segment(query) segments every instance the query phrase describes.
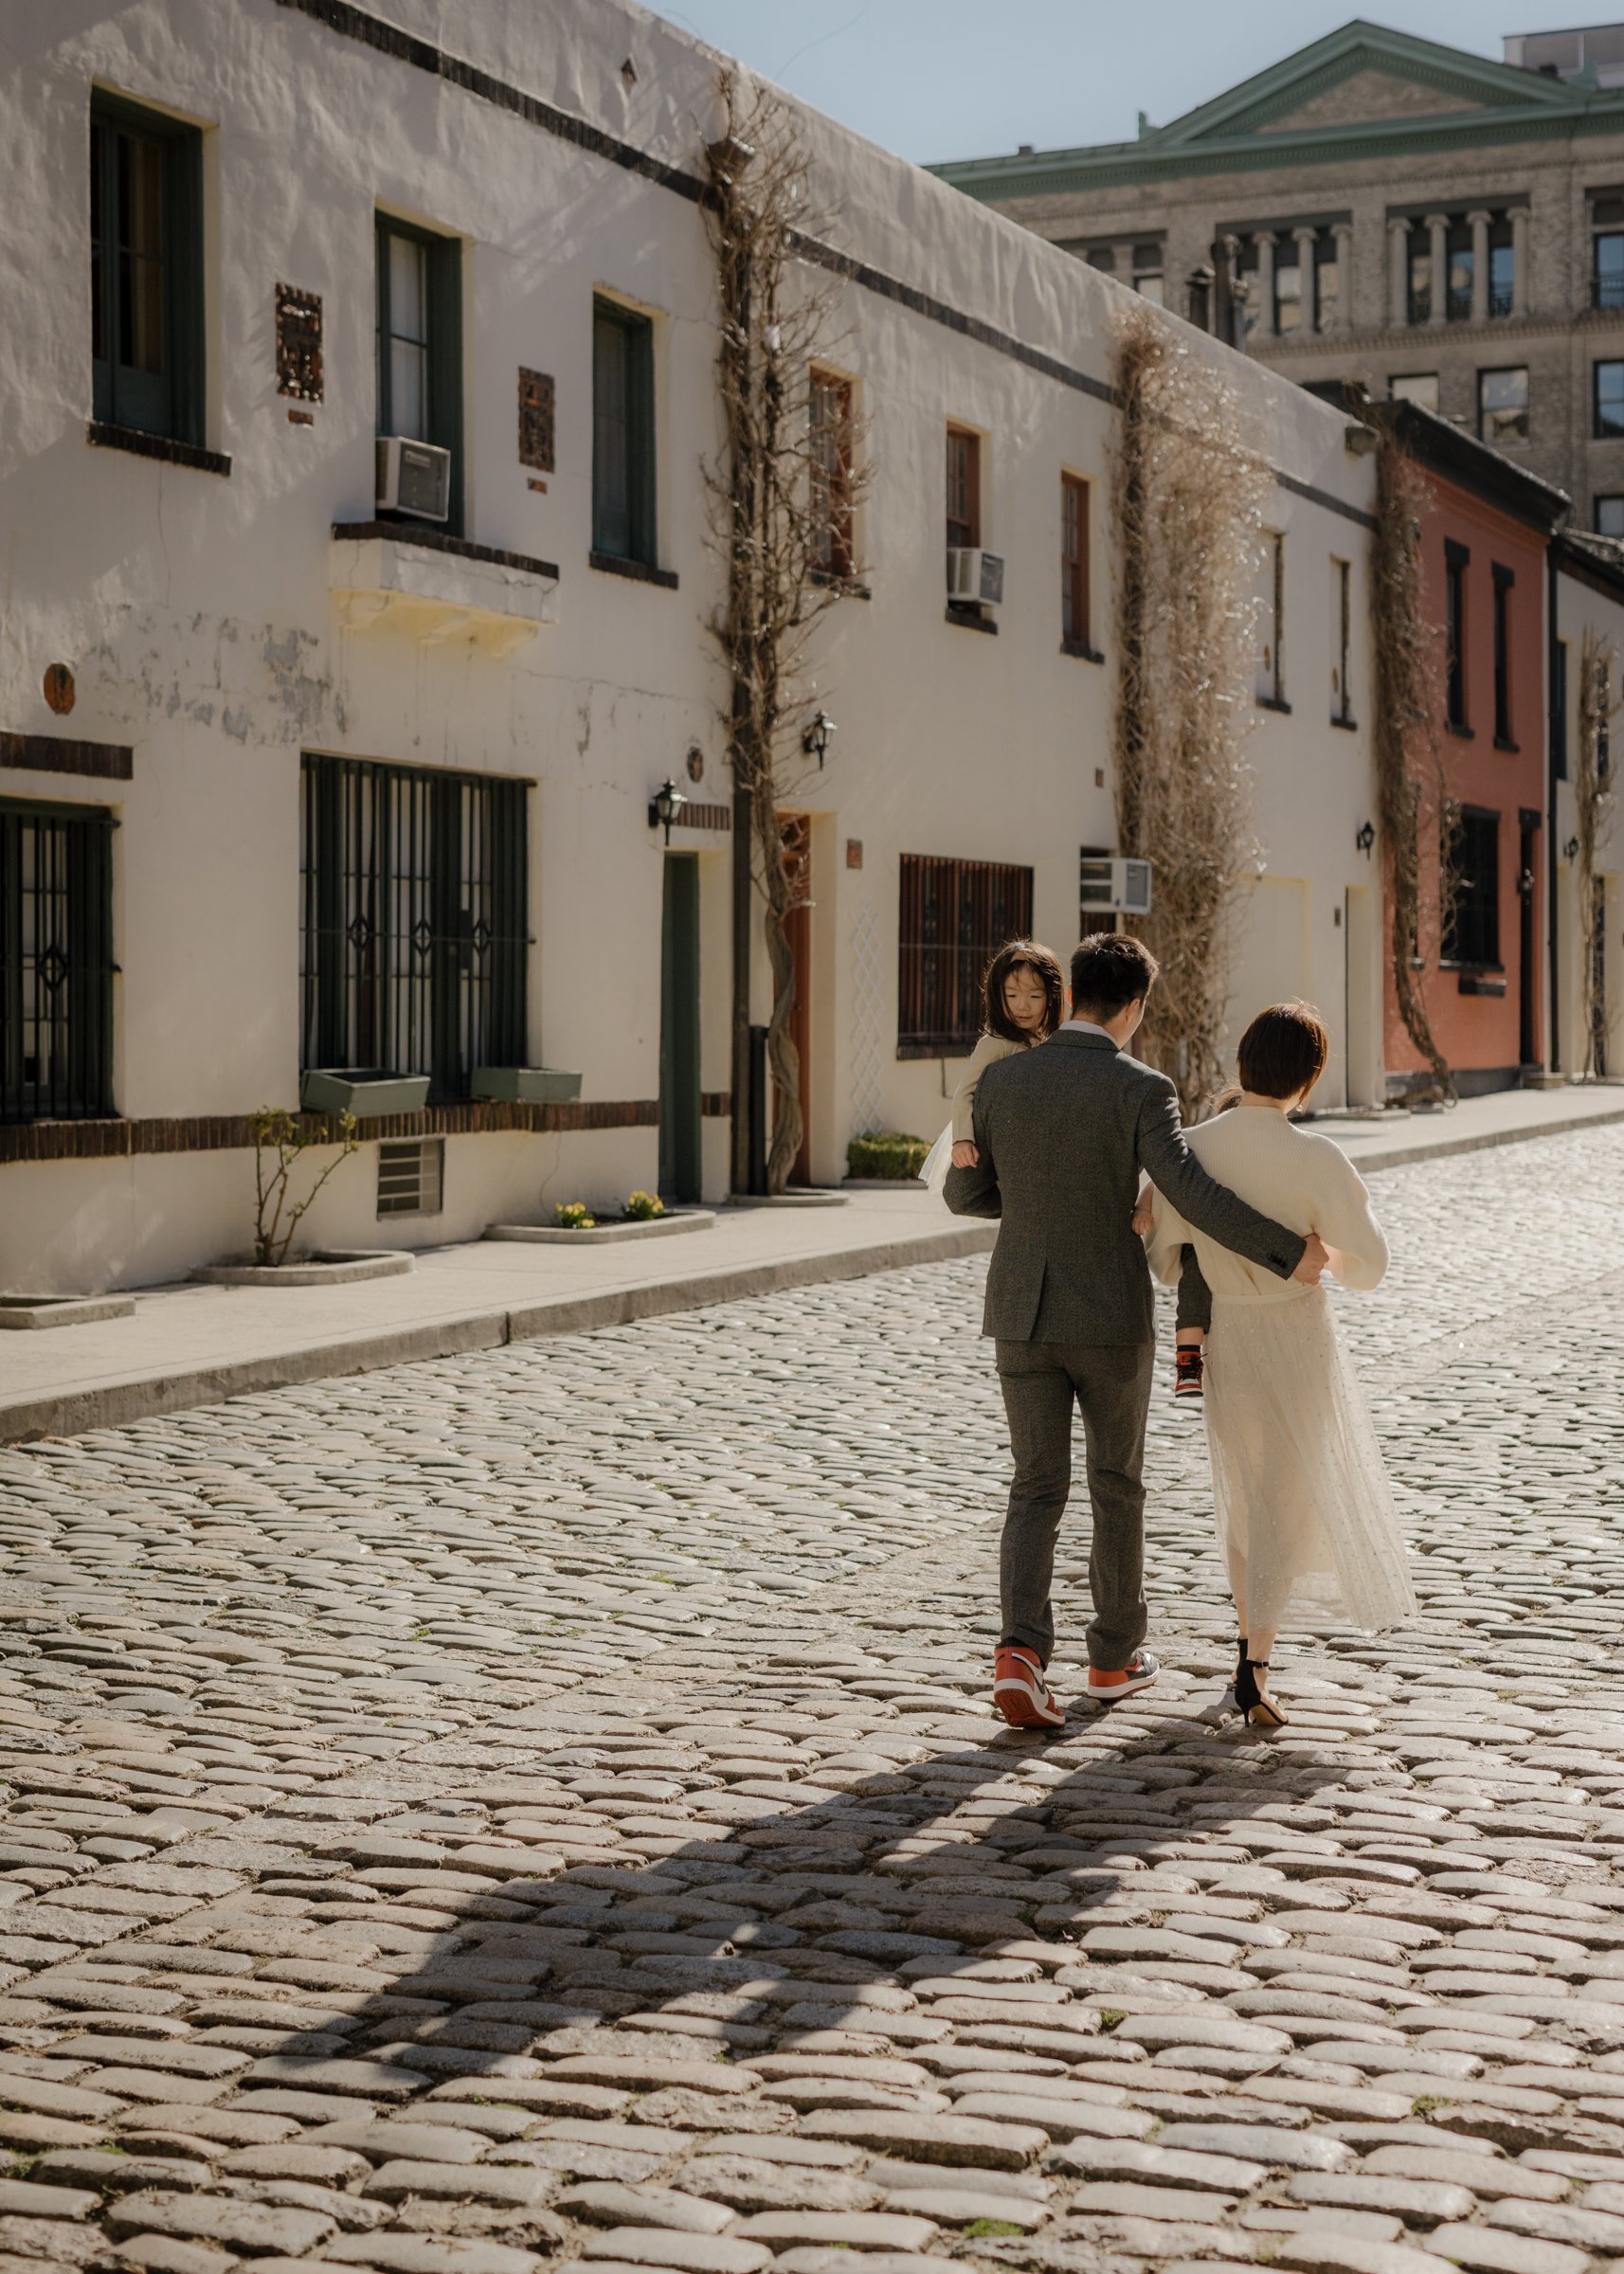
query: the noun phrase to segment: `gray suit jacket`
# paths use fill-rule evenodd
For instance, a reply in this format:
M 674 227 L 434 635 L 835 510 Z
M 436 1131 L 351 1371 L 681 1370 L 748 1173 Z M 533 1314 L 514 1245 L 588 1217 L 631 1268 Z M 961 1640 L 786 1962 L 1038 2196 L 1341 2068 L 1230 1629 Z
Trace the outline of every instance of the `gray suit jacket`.
M 1139 1344 L 1153 1339 L 1153 1286 L 1142 1244 L 1129 1226 L 1142 1169 L 1187 1220 L 1228 1248 L 1288 1279 L 1303 1258 L 1304 1237 L 1263 1217 L 1208 1176 L 1184 1145 L 1174 1084 L 1098 1035 L 1061 1031 L 1044 1044 L 989 1067 L 981 1079 L 973 1113 L 979 1165 L 947 1172 L 944 1196 L 953 1213 L 1002 1219 L 986 1286 L 983 1332 L 1003 1340 L 1101 1345 Z

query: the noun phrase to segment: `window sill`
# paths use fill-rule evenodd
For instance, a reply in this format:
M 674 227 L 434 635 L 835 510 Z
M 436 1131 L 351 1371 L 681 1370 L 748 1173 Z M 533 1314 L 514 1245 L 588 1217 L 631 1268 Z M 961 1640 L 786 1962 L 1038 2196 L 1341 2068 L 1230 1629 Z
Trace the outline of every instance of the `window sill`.
M 1446 720 L 1445 727 L 1448 733 L 1456 738 L 1466 740 L 1475 739 L 1475 731 L 1465 723 Z
M 1105 655 L 1085 642 L 1070 640 L 1061 640 L 1060 651 L 1063 655 L 1096 664 L 1104 664 Z
M 962 628 L 967 628 L 997 636 L 999 629 L 997 623 L 980 613 L 979 608 L 948 603 L 945 612 L 945 623 Z
M 817 586 L 836 592 L 839 597 L 866 601 L 872 600 L 872 589 L 852 574 L 843 575 L 814 568 L 810 572 L 810 581 Z
M 592 550 L 588 554 L 588 565 L 594 570 L 669 589 L 678 589 L 679 579 L 677 572 L 663 569 L 640 561 Z
M 555 565 L 537 558 L 485 546 L 451 534 L 434 525 L 406 517 L 332 525 L 334 539 L 360 542 L 381 540 L 518 571 L 556 582 L 560 572 Z
M 898 1061 L 967 1058 L 973 1054 L 978 1038 L 965 1037 L 941 1037 L 933 1039 L 897 1042 L 895 1055 Z
M 1332 727 L 1344 731 L 1358 731 L 1358 722 L 1350 716 L 1344 716 L 1332 713 L 1329 722 Z
M 1492 976 L 1487 968 L 1457 968 L 1458 973 L 1457 982 L 1458 992 L 1463 996 L 1500 999 L 1507 995 L 1507 984 L 1505 976 Z M 1504 966 L 1495 966 L 1494 970 L 1499 971 Z
M 1259 695 L 1254 698 L 1256 707 L 1281 715 L 1290 715 L 1292 708 L 1290 702 L 1280 697 Z
M 86 424 L 86 441 L 93 446 L 114 449 L 172 464 L 228 478 L 232 469 L 232 458 L 170 438 L 91 419 Z
M 1510 739 L 1496 735 L 1493 744 L 1494 749 L 1511 754 L 1520 754 L 1520 745 Z

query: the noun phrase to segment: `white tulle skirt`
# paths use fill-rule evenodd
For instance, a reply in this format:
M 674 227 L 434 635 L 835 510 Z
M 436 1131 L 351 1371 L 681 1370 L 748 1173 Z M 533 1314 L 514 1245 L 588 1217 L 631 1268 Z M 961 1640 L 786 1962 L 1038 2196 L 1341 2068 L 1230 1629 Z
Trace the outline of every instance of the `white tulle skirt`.
M 1402 1624 L 1415 1615 L 1416 1604 L 1399 1521 L 1362 1388 L 1338 1340 L 1329 1297 L 1318 1288 L 1283 1300 L 1215 1299 L 1205 1374 L 1205 1408 L 1219 1543 L 1254 1634 L 1284 1624 L 1290 1609 L 1339 1616 L 1372 1633 Z
M 940 1193 L 949 1165 L 953 1141 L 952 1128 L 950 1122 L 932 1146 L 917 1174 L 917 1180 L 932 1191 Z

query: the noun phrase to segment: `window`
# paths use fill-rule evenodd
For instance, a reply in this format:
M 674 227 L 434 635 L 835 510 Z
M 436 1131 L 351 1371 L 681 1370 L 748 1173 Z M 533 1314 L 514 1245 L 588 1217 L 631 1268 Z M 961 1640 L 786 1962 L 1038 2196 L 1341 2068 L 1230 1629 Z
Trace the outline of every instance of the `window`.
M 1062 642 L 1068 648 L 1090 651 L 1090 503 L 1089 483 L 1076 476 L 1061 476 L 1061 591 Z
M 1624 435 L 1624 361 L 1597 361 L 1593 368 L 1593 438 L 1597 439 L 1615 439 Z
M 466 1098 L 475 1068 L 521 1065 L 526 1045 L 527 800 L 525 784 L 505 779 L 307 754 L 302 765 L 301 888 L 302 892 L 301 1066 L 429 1073 L 431 1103 Z
M 204 372 L 201 136 L 195 130 L 116 99 L 98 95 L 91 106 L 90 202 L 93 405 L 95 420 L 197 446 L 204 442 Z
M 0 1123 L 99 1117 L 112 1113 L 112 1039 L 111 813 L 101 808 L 0 801 Z
M 1098 245 L 1090 247 L 1086 255 L 1087 263 L 1103 273 L 1113 274 L 1115 269 L 1115 251 L 1111 245 Z
M 1439 396 L 1437 372 L 1395 375 L 1388 381 L 1391 399 L 1409 402 L 1435 415 L 1438 411 Z
M 1502 447 L 1526 442 L 1529 435 L 1528 396 L 1528 374 L 1525 367 L 1478 372 L 1478 434 L 1481 441 Z
M 1511 713 L 1510 615 L 1514 572 L 1496 563 L 1491 569 L 1493 591 L 1493 651 L 1495 734 L 1496 745 L 1513 749 Z
M 446 532 L 457 535 L 462 532 L 463 494 L 461 388 L 460 246 L 457 240 L 441 237 L 380 214 L 376 226 L 377 298 L 377 433 L 408 437 L 447 450 L 451 460 Z
M 981 502 L 980 437 L 971 431 L 950 425 L 947 431 L 946 472 L 947 496 L 947 544 L 948 548 L 974 548 L 981 544 Z
M 1472 314 L 1475 264 L 1472 228 L 1468 222 L 1457 220 L 1451 223 L 1446 233 L 1446 315 L 1449 321 L 1470 321 Z
M 1493 968 L 1500 965 L 1499 920 L 1498 812 L 1469 806 L 1452 810 L 1453 826 L 1446 826 L 1443 856 L 1451 870 L 1441 944 L 1442 962 L 1472 968 Z
M 1411 224 L 1407 241 L 1407 313 L 1409 324 L 1416 325 L 1429 321 L 1432 314 L 1434 283 L 1430 228 L 1423 222 Z
M 1314 320 L 1316 330 L 1323 333 L 1333 329 L 1337 320 L 1342 282 L 1337 240 L 1333 234 L 1324 234 L 1317 240 L 1314 263 Z
M 1265 707 L 1286 709 L 1284 678 L 1284 535 L 1278 532 L 1265 532 L 1259 612 L 1259 642 L 1255 689 L 1256 700 Z
M 1279 335 L 1288 336 L 1307 327 L 1305 300 L 1309 282 L 1305 277 L 1294 241 L 1283 238 L 1276 251 L 1274 272 L 1274 329 Z M 1286 248 L 1289 243 L 1293 246 L 1289 253 Z
M 1624 196 L 1598 197 L 1593 202 L 1592 303 L 1597 310 L 1624 310 Z
M 437 1138 L 406 1141 L 385 1141 L 379 1145 L 376 1211 L 377 1217 L 436 1215 L 442 1211 L 444 1140 Z
M 1491 318 L 1501 318 L 1512 315 L 1515 296 L 1515 258 L 1512 226 L 1508 217 L 1502 215 L 1491 220 L 1489 238 L 1489 314 Z
M 1597 533 L 1615 539 L 1624 539 L 1624 494 L 1611 494 L 1597 496 L 1594 501 L 1595 527 Z
M 1552 769 L 1556 779 L 1567 779 L 1569 770 L 1568 745 L 1569 713 L 1568 693 L 1569 641 L 1560 638 L 1555 643 L 1552 692 Z
M 635 562 L 652 569 L 657 564 L 654 345 L 652 319 L 600 296 L 594 299 L 592 551 L 611 560 Z
M 1330 681 L 1331 716 L 1335 723 L 1352 725 L 1350 672 L 1352 615 L 1351 563 L 1333 557 L 1331 563 L 1332 590 L 1331 594 L 1332 619 L 1337 642 Z
M 810 380 L 809 402 L 811 485 L 814 521 L 814 574 L 831 581 L 845 581 L 854 574 L 855 550 L 853 473 L 854 461 L 854 389 L 851 382 L 829 372 L 814 370 Z
M 1466 548 L 1447 539 L 1445 546 L 1446 613 L 1445 629 L 1446 650 L 1446 724 L 1460 732 L 1470 732 L 1467 712 L 1465 580 L 1471 552 Z
M 982 985 L 987 964 L 1004 941 L 1031 932 L 1034 875 L 1031 868 L 904 854 L 900 859 L 898 1058 L 968 1055 L 982 1029 Z
M 1164 305 L 1164 286 L 1163 247 L 1160 243 L 1135 244 L 1132 249 L 1132 285 L 1134 290 L 1157 305 Z

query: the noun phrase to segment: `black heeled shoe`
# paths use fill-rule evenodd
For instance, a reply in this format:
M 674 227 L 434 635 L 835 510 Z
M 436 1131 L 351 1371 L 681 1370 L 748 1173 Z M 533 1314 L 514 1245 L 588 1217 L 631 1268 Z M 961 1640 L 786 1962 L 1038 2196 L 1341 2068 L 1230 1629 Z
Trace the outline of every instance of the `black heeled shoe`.
M 1236 1707 L 1251 1727 L 1272 1729 L 1288 1726 L 1288 1718 L 1255 1682 L 1255 1672 L 1269 1670 L 1269 1661 L 1254 1661 L 1246 1656 L 1244 1643 L 1234 1687 Z

